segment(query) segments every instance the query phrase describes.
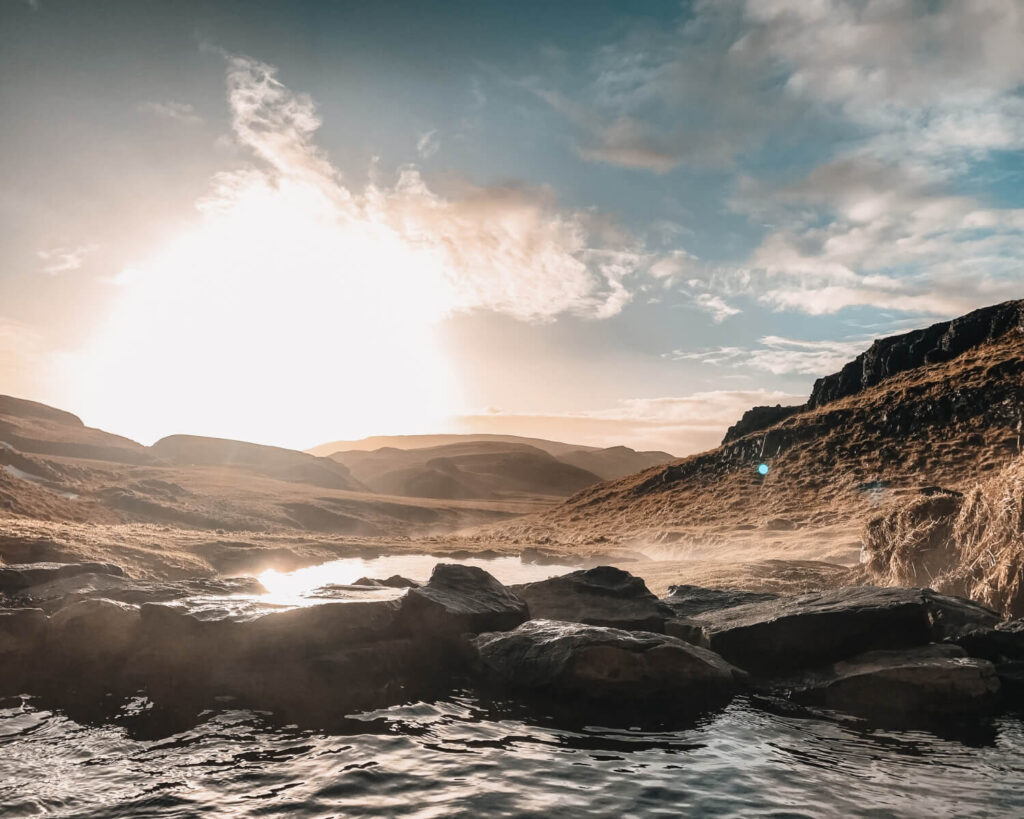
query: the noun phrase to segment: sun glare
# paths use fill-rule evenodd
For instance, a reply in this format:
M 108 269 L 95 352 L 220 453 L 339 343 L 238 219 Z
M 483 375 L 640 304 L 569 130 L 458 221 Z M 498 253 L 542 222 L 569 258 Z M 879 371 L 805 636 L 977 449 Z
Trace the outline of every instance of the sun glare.
M 120 291 L 113 313 L 88 349 L 67 359 L 64 377 L 69 393 L 86 398 L 76 402 L 87 415 L 145 439 L 172 432 L 193 432 L 302 446 L 335 437 L 434 429 L 453 410 L 453 383 L 433 331 L 450 301 L 440 263 L 430 251 L 417 248 L 387 226 L 331 200 L 317 185 L 282 183 L 271 186 L 257 177 L 203 208 L 202 222 L 138 267 L 123 272 L 116 281 Z

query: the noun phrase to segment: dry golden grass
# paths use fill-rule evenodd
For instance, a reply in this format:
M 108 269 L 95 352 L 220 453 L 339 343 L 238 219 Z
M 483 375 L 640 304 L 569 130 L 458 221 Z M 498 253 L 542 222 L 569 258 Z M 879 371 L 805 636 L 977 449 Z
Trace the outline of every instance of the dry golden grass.
M 997 474 L 981 482 L 961 497 L 947 494 L 916 498 L 867 524 L 864 537 L 865 565 L 874 577 L 893 585 L 930 585 L 937 590 L 970 598 L 1012 617 L 1024 616 L 1024 455 L 1018 455 Z

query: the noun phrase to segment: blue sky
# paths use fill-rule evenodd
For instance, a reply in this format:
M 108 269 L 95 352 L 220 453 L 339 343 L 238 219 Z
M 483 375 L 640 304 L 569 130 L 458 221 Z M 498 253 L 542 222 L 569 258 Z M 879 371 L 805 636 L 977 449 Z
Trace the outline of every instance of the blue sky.
M 1015 0 L 880 3 L 846 0 L 732 0 L 701 2 L 73 2 L 4 0 L 0 16 L 0 390 L 55 403 L 97 425 L 148 441 L 176 431 L 222 435 L 293 446 L 360 435 L 433 431 L 502 431 L 685 452 L 711 447 L 747 405 L 800 400 L 813 382 L 880 336 L 1022 295 L 1020 255 L 1024 241 L 1024 7 Z

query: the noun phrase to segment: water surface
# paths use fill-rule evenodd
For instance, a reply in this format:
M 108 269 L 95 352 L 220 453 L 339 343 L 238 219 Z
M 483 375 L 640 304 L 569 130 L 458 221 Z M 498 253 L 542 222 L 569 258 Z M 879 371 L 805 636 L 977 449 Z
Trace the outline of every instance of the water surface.
M 144 698 L 113 706 L 104 718 L 71 717 L 34 700 L 0 700 L 0 816 L 15 817 L 45 814 L 64 817 L 410 817 L 551 816 L 664 817 L 684 815 L 721 816 L 1018 816 L 1024 814 L 1024 731 L 1019 720 L 1005 717 L 968 742 L 914 732 L 858 731 L 831 723 L 791 719 L 756 710 L 743 700 L 683 731 L 645 731 L 591 727 L 560 727 L 508 704 L 489 704 L 469 693 L 434 703 L 411 704 L 362 715 L 324 731 L 277 725 L 268 716 L 245 711 L 208 712 L 195 724 L 171 729 Z

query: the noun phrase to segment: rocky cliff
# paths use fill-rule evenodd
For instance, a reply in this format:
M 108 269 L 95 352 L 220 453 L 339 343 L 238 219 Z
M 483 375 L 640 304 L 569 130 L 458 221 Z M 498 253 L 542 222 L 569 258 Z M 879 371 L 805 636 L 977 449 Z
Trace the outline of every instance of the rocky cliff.
M 816 380 L 806 407 L 815 408 L 862 391 L 893 375 L 927 365 L 948 361 L 988 341 L 999 339 L 1011 332 L 1024 330 L 1024 300 L 1016 300 L 980 309 L 950 321 L 938 323 L 924 329 L 876 340 L 869 349 L 847 364 L 837 373 Z

